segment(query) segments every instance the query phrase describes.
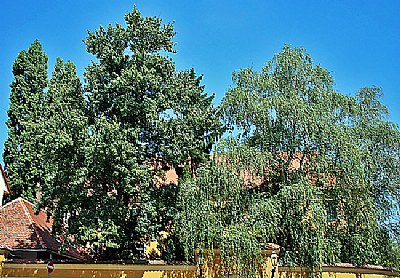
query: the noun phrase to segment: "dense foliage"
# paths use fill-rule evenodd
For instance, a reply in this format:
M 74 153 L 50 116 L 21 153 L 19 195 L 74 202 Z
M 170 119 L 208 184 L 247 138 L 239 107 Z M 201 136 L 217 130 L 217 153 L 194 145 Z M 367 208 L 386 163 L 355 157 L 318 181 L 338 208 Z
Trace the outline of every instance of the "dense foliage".
M 15 62 L 14 69 L 15 80 L 12 85 L 9 127 L 10 133 L 4 158 L 16 197 L 26 196 L 55 217 L 54 231 L 63 236 L 87 247 L 91 255 L 102 259 L 113 258 L 137 258 L 144 255 L 137 251 L 150 239 L 159 237 L 159 232 L 170 232 L 177 189 L 177 184 L 164 184 L 162 169 L 173 168 L 180 178 L 190 177 L 198 165 L 207 158 L 213 144 L 222 131 L 220 120 L 212 104 L 213 96 L 207 96 L 201 83 L 201 78 L 191 69 L 177 72 L 173 60 L 166 55 L 174 52 L 174 33 L 172 24 L 163 25 L 161 19 L 154 17 L 143 18 L 136 8 L 125 16 L 126 27 L 119 24 L 89 32 L 85 42 L 88 52 L 96 58 L 85 70 L 85 81 L 82 86 L 73 63 L 58 59 L 50 81 L 46 78 L 47 60 L 38 41 L 34 43 L 28 52 L 22 51 Z M 168 248 L 175 254 L 177 248 L 174 244 Z
M 345 262 L 399 266 L 399 149 L 400 135 L 398 126 L 387 119 L 388 109 L 380 102 L 381 92 L 377 87 L 363 88 L 353 97 L 335 91 L 333 78 L 326 69 L 314 64 L 305 50 L 287 46 L 259 71 L 249 68 L 233 73 L 234 85 L 226 94 L 219 108 L 212 107 L 213 96 L 207 96 L 194 69 L 178 71 L 169 55 L 174 52 L 173 26 L 155 17 L 143 18 L 136 8 L 125 16 L 125 24 L 110 25 L 89 33 L 85 41 L 87 51 L 96 58 L 85 70 L 83 83 L 77 75 L 75 65 L 58 59 L 51 78 L 47 81 L 47 57 L 37 41 L 18 55 L 13 68 L 8 126 L 9 134 L 4 153 L 4 158 L 14 198 L 23 196 L 43 207 L 54 217 L 54 232 L 83 246 L 93 257 L 101 259 L 117 258 L 126 259 L 140 258 L 139 247 L 164 232 L 163 257 L 167 259 L 193 259 L 196 247 L 212 255 L 212 250 L 221 249 L 225 267 L 236 270 L 241 276 L 253 276 L 257 271 L 264 245 L 273 242 L 282 246 L 281 262 L 290 265 L 305 265 L 317 270 L 325 263 Z M 166 184 L 162 174 L 171 168 L 176 171 L 179 183 Z M 224 130 L 222 123 L 235 131 L 217 142 Z
M 324 263 L 347 262 L 358 264 L 369 264 L 398 265 L 399 259 L 395 244 L 399 237 L 398 223 L 392 223 L 399 208 L 399 151 L 400 133 L 397 126 L 387 120 L 387 108 L 378 100 L 381 94 L 378 88 L 363 88 L 354 96 L 346 96 L 334 90 L 334 82 L 329 72 L 318 65 L 314 65 L 309 55 L 302 49 L 287 46 L 258 72 L 250 68 L 234 73 L 234 87 L 228 91 L 221 104 L 226 123 L 236 130 L 237 137 L 220 140 L 215 151 L 215 161 L 199 170 L 197 178 L 183 186 L 181 203 L 183 208 L 177 219 L 178 226 L 183 236 L 182 242 L 189 256 L 198 242 L 205 249 L 221 248 L 240 271 L 247 275 L 254 274 L 254 258 L 260 258 L 262 243 L 274 242 L 282 246 L 281 262 L 291 265 L 306 265 L 318 270 Z
M 8 136 L 5 146 L 3 158 L 7 169 L 10 181 L 12 181 L 12 193 L 11 198 L 22 196 L 30 200 L 34 200 L 37 187 L 41 182 L 41 175 L 43 172 L 41 161 L 40 147 L 44 142 L 39 126 L 42 119 L 44 94 L 44 91 L 47 85 L 47 55 L 42 51 L 42 47 L 38 41 L 34 41 L 27 51 L 21 51 L 18 55 L 13 66 L 14 81 L 11 84 L 10 107 L 8 111 L 8 119 L 7 123 L 8 131 Z

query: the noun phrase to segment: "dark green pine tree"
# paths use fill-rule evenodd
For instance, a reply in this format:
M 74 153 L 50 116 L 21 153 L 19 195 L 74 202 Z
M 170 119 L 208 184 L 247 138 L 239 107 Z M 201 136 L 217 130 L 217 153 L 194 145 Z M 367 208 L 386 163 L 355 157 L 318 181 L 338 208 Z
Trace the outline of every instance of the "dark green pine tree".
M 41 162 L 42 158 L 39 151 L 40 147 L 44 142 L 44 138 L 40 132 L 40 124 L 42 120 L 43 112 L 43 103 L 47 82 L 47 55 L 42 50 L 41 44 L 36 40 L 32 44 L 27 51 L 24 50 L 19 53 L 13 65 L 13 71 L 14 79 L 11 85 L 10 106 L 8 112 L 8 119 L 7 123 L 8 131 L 8 137 L 6 143 L 3 157 L 8 174 L 10 184 L 12 190 L 11 199 L 21 196 L 29 200 L 34 201 L 36 188 L 42 181 L 43 168 Z
M 181 178 L 183 177 L 178 166 L 190 160 L 189 174 L 193 174 L 200 163 L 208 159 L 213 145 L 223 132 L 223 128 L 218 116 L 218 109 L 213 106 L 213 102 L 214 96 L 209 96 L 204 91 L 204 86 L 200 85 L 202 78 L 197 76 L 194 69 L 189 69 L 175 74 L 174 81 L 174 86 L 171 86 L 171 96 L 168 110 L 161 112 L 157 119 L 155 120 L 158 136 L 157 140 L 158 144 L 153 153 L 160 153 L 164 159 L 174 166 Z

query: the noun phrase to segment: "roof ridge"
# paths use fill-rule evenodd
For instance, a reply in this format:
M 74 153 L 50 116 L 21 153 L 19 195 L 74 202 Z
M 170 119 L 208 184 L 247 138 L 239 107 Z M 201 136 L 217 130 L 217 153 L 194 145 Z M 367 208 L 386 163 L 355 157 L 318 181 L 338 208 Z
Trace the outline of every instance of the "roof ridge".
M 24 199 L 21 197 L 17 197 L 19 198 L 14 199 L 0 207 L 3 208 L 7 207 L 7 206 L 12 204 L 20 200 L 20 199 Z
M 31 206 L 35 206 L 35 204 L 22 197 L 18 197 L 17 199 L 20 199 L 25 202 L 31 205 Z
M 22 207 L 26 216 L 27 216 L 29 221 L 31 225 L 34 223 L 32 217 L 27 208 L 24 202 L 23 203 L 24 199 L 21 197 L 20 197 L 15 200 L 20 201 Z
M 30 202 L 21 197 L 20 197 L 16 199 L 20 201 L 24 211 L 26 215 L 27 216 L 31 226 L 33 229 L 39 241 L 41 246 L 46 249 L 46 245 L 38 231 L 36 223 L 33 220 L 32 216 L 28 210 L 27 206 L 26 206 L 25 202 L 32 206 L 34 205 Z
M 22 197 L 17 197 L 19 198 L 14 199 L 0 207 L 3 208 L 18 201 L 22 201 L 27 203 L 31 205 L 32 206 L 33 206 L 35 205 L 31 202 Z M 42 212 L 42 209 L 41 210 Z

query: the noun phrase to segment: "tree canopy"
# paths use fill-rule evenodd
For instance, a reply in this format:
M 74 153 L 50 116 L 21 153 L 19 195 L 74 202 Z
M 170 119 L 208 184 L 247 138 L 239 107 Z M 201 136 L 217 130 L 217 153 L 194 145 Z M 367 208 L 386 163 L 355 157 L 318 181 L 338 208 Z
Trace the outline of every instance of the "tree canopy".
M 223 138 L 215 146 L 214 161 L 200 169 L 196 178 L 182 187 L 181 204 L 183 208 L 177 217 L 177 223 L 187 255 L 192 254 L 197 243 L 206 250 L 221 248 L 226 256 L 246 275 L 254 273 L 256 264 L 253 259 L 261 257 L 261 246 L 268 242 L 274 242 L 284 247 L 280 257 L 283 263 L 291 265 L 305 265 L 317 270 L 325 263 L 346 262 L 357 264 L 371 264 L 398 265 L 398 253 L 394 242 L 398 241 L 398 225 L 390 221 L 399 208 L 399 127 L 387 119 L 387 108 L 380 102 L 381 90 L 375 87 L 362 89 L 353 97 L 335 91 L 333 78 L 327 70 L 313 63 L 311 57 L 301 48 L 292 48 L 286 45 L 281 52 L 276 55 L 259 71 L 249 68 L 233 73 L 234 86 L 227 93 L 221 103 L 224 122 L 235 131 L 236 136 Z
M 211 254 L 216 248 L 221 250 L 224 266 L 235 270 L 242 276 L 254 276 L 262 259 L 262 247 L 271 242 L 282 245 L 281 262 L 288 265 L 308 266 L 317 271 L 325 263 L 348 262 L 355 264 L 379 264 L 399 267 L 399 203 L 400 199 L 399 172 L 399 150 L 400 134 L 398 125 L 388 120 L 388 110 L 380 100 L 382 93 L 378 87 L 363 87 L 354 95 L 346 95 L 335 90 L 334 80 L 329 71 L 314 63 L 304 49 L 286 46 L 258 71 L 250 67 L 233 73 L 233 87 L 228 90 L 219 106 L 215 107 L 194 69 L 178 71 L 170 55 L 174 52 L 174 28 L 157 17 L 143 17 L 135 7 L 125 18 L 125 24 L 108 25 L 89 32 L 84 42 L 88 53 L 95 57 L 80 80 L 73 62 L 57 59 L 51 78 L 47 79 L 47 57 L 38 41 L 34 42 L 27 51 L 20 52 L 13 66 L 8 126 L 9 133 L 5 148 L 4 157 L 14 198 L 22 196 L 36 203 L 54 217 L 54 233 L 85 247 L 92 257 L 100 259 L 133 259 L 142 257 L 138 248 L 163 232 L 168 235 L 162 245 L 162 257 L 168 259 L 193 259 L 196 248 Z M 178 183 L 167 184 L 164 175 L 170 168 L 178 175 Z M 222 137 L 226 129 L 235 132 Z
M 9 177 L 12 182 L 12 194 L 11 198 L 22 196 L 31 201 L 35 199 L 35 192 L 37 189 L 37 185 L 41 183 L 41 175 L 43 171 L 41 163 L 40 145 L 44 143 L 39 127 L 42 117 L 43 109 L 44 91 L 47 86 L 47 56 L 42 50 L 41 44 L 36 40 L 32 44 L 27 51 L 21 51 L 14 62 L 13 69 L 14 80 L 11 84 L 10 107 L 8 111 L 8 118 L 7 122 L 8 132 L 8 137 L 5 145 L 3 157 Z
M 35 73 L 34 78 L 42 78 L 41 83 L 29 78 L 30 72 L 14 72 L 16 83 L 22 79 L 26 88 L 14 90 L 11 99 L 8 147 L 4 157 L 12 185 L 20 179 L 23 187 L 16 195 L 28 196 L 55 217 L 54 230 L 66 239 L 74 238 L 75 243 L 87 246 L 93 257 L 130 259 L 141 257 L 137 249 L 150 239 L 159 237 L 159 231 L 170 232 L 177 184 L 165 184 L 161 190 L 159 180 L 163 180 L 163 172 L 159 169 L 174 168 L 180 179 L 191 176 L 199 164 L 207 158 L 213 144 L 223 131 L 216 109 L 212 106 L 213 96 L 208 96 L 201 84 L 201 77 L 196 74 L 194 69 L 178 71 L 168 54 L 173 53 L 173 25 L 162 23 L 161 19 L 154 17 L 143 18 L 136 8 L 125 17 L 125 24 L 110 25 L 89 33 L 85 41 L 88 52 L 96 57 L 84 72 L 83 86 L 71 61 L 64 63 L 59 57 L 49 83 L 46 75 L 47 61 L 39 43 L 35 42 L 28 51 L 29 65 L 22 65 L 21 69 L 37 67 L 44 72 L 41 76 Z M 11 126 L 12 121 L 20 121 L 29 118 L 36 132 L 21 137 L 29 136 L 29 150 L 24 141 L 18 141 L 12 146 L 13 132 L 20 127 Z M 11 156 L 16 160 L 26 160 L 25 164 L 14 165 L 10 154 L 21 149 L 24 153 Z M 26 60 L 26 52 L 22 51 L 15 63 L 15 69 Z M 36 101 L 37 107 L 15 97 L 20 96 Z M 34 168 L 36 159 L 40 159 L 40 168 Z M 36 59 L 43 63 L 33 63 L 30 59 Z M 37 110 L 25 112 L 32 106 Z M 38 200 L 34 198 L 40 192 Z M 34 50 L 41 53 L 30 53 Z

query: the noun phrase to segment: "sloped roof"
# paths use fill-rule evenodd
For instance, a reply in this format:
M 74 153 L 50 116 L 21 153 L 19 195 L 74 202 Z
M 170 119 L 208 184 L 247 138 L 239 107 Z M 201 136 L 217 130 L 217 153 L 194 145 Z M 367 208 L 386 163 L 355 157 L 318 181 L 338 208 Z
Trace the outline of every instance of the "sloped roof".
M 11 249 L 44 249 L 53 252 L 58 252 L 62 244 L 61 242 L 56 240 L 51 234 L 52 230 L 53 220 L 42 210 L 37 214 L 33 207 L 33 204 L 22 198 L 18 198 L 0 207 L 0 246 Z M 77 259 L 81 259 L 82 257 L 76 249 L 70 247 L 63 255 Z

